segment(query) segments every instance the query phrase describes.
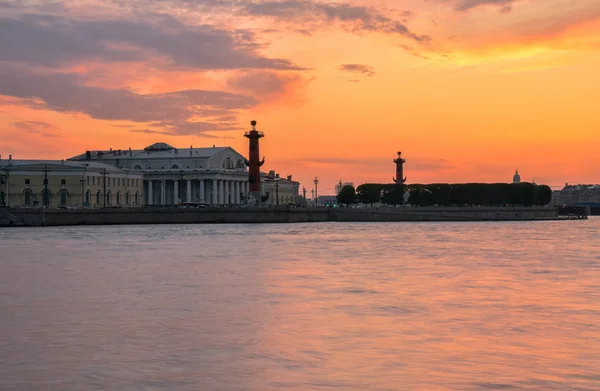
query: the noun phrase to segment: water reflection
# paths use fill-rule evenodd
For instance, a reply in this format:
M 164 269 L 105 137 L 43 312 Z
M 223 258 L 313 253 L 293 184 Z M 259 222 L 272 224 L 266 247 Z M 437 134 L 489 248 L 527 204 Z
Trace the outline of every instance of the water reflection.
M 595 238 L 600 220 L 536 223 L 435 223 L 162 226 L 91 227 L 0 230 L 0 374 L 3 389 L 92 390 L 283 390 L 495 390 L 499 389 L 548 390 L 594 390 L 600 388 L 600 278 L 600 243 Z

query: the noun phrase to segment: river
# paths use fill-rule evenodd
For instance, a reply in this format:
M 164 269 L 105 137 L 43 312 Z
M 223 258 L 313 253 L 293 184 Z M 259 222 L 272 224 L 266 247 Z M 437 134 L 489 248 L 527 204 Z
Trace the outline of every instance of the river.
M 584 221 L 459 223 L 319 223 L 311 224 L 102 226 L 0 229 L 0 390 L 237 390 L 260 391 L 285 390 L 600 390 L 600 217 Z

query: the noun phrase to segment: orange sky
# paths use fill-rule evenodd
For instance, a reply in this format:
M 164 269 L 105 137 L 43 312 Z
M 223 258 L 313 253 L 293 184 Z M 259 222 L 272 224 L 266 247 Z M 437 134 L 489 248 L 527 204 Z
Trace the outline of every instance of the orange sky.
M 326 2 L 307 0 L 236 1 L 220 0 L 133 0 L 126 2 L 114 0 L 10 1 L 0 4 L 0 154 L 17 158 L 66 158 L 90 149 L 139 148 L 160 140 L 179 147 L 229 145 L 247 155 L 247 141 L 242 135 L 254 118 L 266 135 L 260 147 L 266 159 L 265 169 L 293 175 L 310 191 L 314 176 L 320 177 L 320 194 L 332 194 L 336 181 L 389 182 L 395 173 L 392 161 L 399 150 L 407 160 L 405 170 L 409 183 L 487 181 L 509 181 L 517 166 L 524 180 L 560 187 L 566 183 L 600 183 L 600 115 L 596 112 L 600 94 L 600 2 L 581 0 L 464 0 L 346 1 Z

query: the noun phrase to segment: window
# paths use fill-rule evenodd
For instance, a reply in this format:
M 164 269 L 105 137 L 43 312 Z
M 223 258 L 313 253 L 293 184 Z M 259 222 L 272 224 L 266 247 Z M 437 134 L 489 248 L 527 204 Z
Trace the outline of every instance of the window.
M 106 196 L 106 204 L 109 205 L 111 204 L 111 192 L 109 191 L 107 191 Z
M 179 169 L 179 166 L 178 165 L 174 165 L 173 164 L 172 169 Z
M 120 197 L 121 196 L 120 192 L 117 192 L 116 197 L 116 204 L 119 205 L 120 205 L 121 202 Z
M 128 183 L 125 185 L 129 186 L 130 184 L 130 180 L 128 177 L 126 181 Z
M 30 184 L 30 180 L 31 179 L 27 178 L 25 180 L 25 185 L 29 185 Z
M 92 184 L 95 185 L 95 178 L 93 175 L 92 180 Z
M 86 178 L 86 184 L 89 185 L 90 183 L 90 178 L 88 175 Z
M 66 179 L 61 179 L 61 185 L 66 185 Z
M 112 180 L 113 178 L 112 183 L 113 187 L 116 183 L 116 178 L 113 177 Z
M 130 195 L 128 191 L 125 196 L 125 204 L 129 205 L 130 201 Z
M 5 204 L 5 193 L 2 191 L 0 191 L 0 206 L 4 206 Z
M 90 190 L 87 190 L 85 194 L 85 205 L 87 206 L 91 205 L 90 204 L 91 193 Z
M 140 165 L 136 165 L 134 168 L 134 169 L 139 170 L 143 169 L 142 168 Z
M 120 186 L 121 186 L 121 178 L 118 178 L 117 181 L 117 185 Z
M 136 187 L 140 186 L 139 185 L 139 179 L 136 179 Z
M 101 193 L 99 189 L 96 194 L 96 204 L 100 204 L 101 202 Z
M 24 192 L 24 205 L 31 205 L 32 201 L 31 199 L 32 197 L 32 192 L 29 190 L 28 190 Z
M 136 192 L 135 197 L 134 203 L 137 205 L 139 200 L 138 198 L 139 196 L 139 192 Z
M 60 205 L 63 206 L 67 204 L 67 191 L 61 191 L 60 194 Z

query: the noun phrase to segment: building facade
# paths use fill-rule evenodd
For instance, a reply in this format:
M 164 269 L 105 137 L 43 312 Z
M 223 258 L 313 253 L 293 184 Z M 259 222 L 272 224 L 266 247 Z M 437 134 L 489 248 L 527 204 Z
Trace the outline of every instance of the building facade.
M 299 192 L 300 183 L 292 180 L 292 175 L 288 175 L 286 178 L 282 178 L 272 170 L 267 174 L 262 174 L 261 178 L 263 193 L 269 195 L 265 203 L 267 205 L 294 205 L 298 204 Z
M 107 165 L 91 162 L 87 163 L 81 162 L 49 160 L 14 160 L 0 160 L 0 205 L 10 207 L 40 207 L 44 206 L 52 208 L 66 207 L 97 207 L 110 206 L 133 207 L 143 205 L 143 175 Z
M 175 205 L 186 202 L 219 205 L 232 205 L 245 203 L 249 190 L 248 173 L 243 156 L 229 147 L 195 148 L 176 148 L 165 143 L 156 143 L 141 150 L 127 150 L 87 151 L 83 154 L 70 158 L 71 161 L 88 162 L 98 162 L 138 173 L 143 176 L 143 187 L 146 205 Z
M 592 204 L 600 203 L 600 185 L 587 185 L 583 184 L 573 185 L 566 184 L 562 190 L 557 191 L 553 191 L 551 204 L 555 206 L 574 205 L 583 203 Z

